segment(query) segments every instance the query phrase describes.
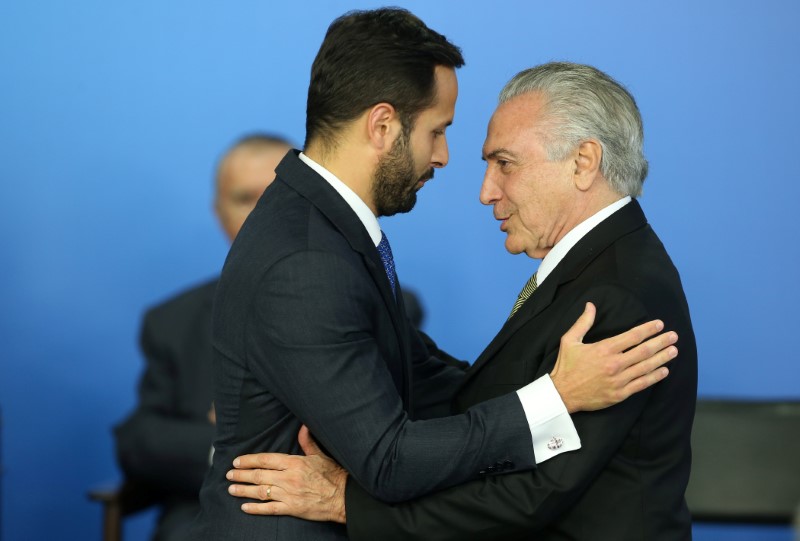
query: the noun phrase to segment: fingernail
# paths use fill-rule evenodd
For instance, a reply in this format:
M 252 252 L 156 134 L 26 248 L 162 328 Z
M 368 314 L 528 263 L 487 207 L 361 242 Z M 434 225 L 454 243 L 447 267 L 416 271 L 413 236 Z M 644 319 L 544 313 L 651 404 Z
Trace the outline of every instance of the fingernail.
M 236 491 L 236 489 L 234 485 L 232 485 L 228 487 L 228 492 L 233 495 Z
M 664 327 L 664 325 L 662 321 L 657 321 L 656 323 L 656 327 L 657 331 L 661 331 Z
M 237 457 L 238 458 L 234 459 L 233 464 L 235 467 L 238 467 L 240 463 L 240 459 Z
M 678 349 L 674 346 L 671 346 L 669 352 L 670 356 L 672 357 L 676 357 L 678 353 Z
M 226 478 L 229 480 L 232 480 L 233 476 L 233 472 L 232 471 L 228 471 L 226 474 Z
M 241 509 L 243 511 L 248 511 L 249 507 L 249 505 L 247 504 L 242 504 Z

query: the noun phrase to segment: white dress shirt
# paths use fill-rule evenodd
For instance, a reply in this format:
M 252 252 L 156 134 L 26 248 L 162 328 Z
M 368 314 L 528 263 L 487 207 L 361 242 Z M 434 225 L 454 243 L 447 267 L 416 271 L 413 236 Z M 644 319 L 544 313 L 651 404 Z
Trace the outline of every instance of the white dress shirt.
M 580 439 L 564 404 L 549 376 L 545 375 L 517 391 L 531 431 L 534 453 L 537 464 L 566 451 L 580 449 Z M 322 177 L 337 191 L 353 210 L 362 222 L 376 247 L 381 239 L 381 230 L 377 219 L 366 204 L 355 192 L 328 170 L 301 152 L 299 158 Z

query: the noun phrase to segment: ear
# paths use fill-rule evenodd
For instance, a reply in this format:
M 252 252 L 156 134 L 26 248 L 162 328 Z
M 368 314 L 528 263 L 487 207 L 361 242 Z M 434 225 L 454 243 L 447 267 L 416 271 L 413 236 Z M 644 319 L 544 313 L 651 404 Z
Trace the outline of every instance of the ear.
M 367 132 L 368 138 L 373 148 L 379 151 L 388 151 L 391 147 L 396 137 L 399 135 L 401 126 L 398 115 L 393 105 L 383 102 L 375 105 L 367 112 Z
M 580 143 L 575 156 L 575 162 L 574 181 L 577 188 L 582 191 L 588 191 L 594 182 L 600 175 L 600 167 L 602 159 L 603 149 L 599 142 L 593 139 Z

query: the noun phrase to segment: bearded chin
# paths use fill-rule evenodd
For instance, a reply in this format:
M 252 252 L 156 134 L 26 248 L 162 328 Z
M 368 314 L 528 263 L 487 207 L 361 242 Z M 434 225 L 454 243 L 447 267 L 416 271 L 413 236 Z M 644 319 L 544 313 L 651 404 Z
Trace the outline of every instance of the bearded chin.
M 378 212 L 378 216 L 392 216 L 399 213 L 406 213 L 412 210 L 416 203 L 417 198 L 416 191 L 412 189 L 404 192 L 396 190 L 390 192 L 386 191 L 382 191 L 382 196 L 376 196 L 376 209 Z

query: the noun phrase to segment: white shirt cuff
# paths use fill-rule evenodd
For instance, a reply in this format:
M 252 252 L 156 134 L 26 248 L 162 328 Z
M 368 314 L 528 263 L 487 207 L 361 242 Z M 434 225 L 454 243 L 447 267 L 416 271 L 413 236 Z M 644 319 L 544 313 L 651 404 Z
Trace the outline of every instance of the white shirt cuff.
M 517 391 L 520 400 L 530 428 L 536 463 L 539 464 L 564 452 L 580 449 L 581 445 L 580 439 L 570 416 L 550 377 L 546 374 L 538 379 Z

